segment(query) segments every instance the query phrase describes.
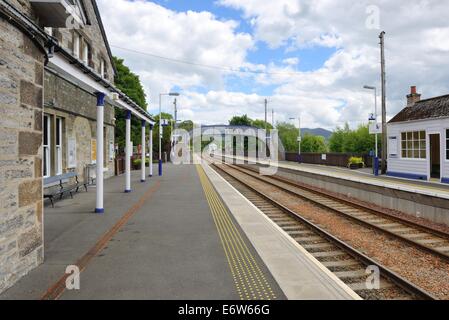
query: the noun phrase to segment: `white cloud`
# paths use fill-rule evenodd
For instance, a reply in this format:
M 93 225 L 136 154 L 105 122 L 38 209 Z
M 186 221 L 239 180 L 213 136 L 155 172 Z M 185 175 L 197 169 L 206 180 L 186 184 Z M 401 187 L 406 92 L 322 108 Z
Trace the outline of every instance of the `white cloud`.
M 362 89 L 364 84 L 380 86 L 380 74 L 378 36 L 381 30 L 367 28 L 367 6 L 374 5 L 379 7 L 381 29 L 386 31 L 386 39 L 388 112 L 390 116 L 403 107 L 409 85 L 416 85 L 426 98 L 448 93 L 449 74 L 447 64 L 449 29 L 445 12 L 449 12 L 449 3 L 438 0 L 389 1 L 385 0 L 340 1 L 328 0 L 218 0 L 217 4 L 241 10 L 243 17 L 253 28 L 252 34 L 238 32 L 238 21 L 224 20 L 207 12 L 176 12 L 147 1 L 98 0 L 110 43 L 127 48 L 196 63 L 267 72 L 271 74 L 236 74 L 253 86 L 275 86 L 269 103 L 276 111 L 276 119 L 280 121 L 302 114 L 305 126 L 332 128 L 347 121 L 354 125 L 366 121 L 373 108 L 373 94 Z M 133 71 L 139 74 L 151 99 L 151 109 L 155 110 L 158 94 L 179 87 L 184 92 L 180 98 L 181 118 L 191 118 L 204 123 L 224 123 L 233 115 L 246 113 L 251 117 L 263 118 L 263 97 L 227 89 L 228 72 L 157 59 L 112 48 L 115 53 L 124 58 Z M 318 70 L 305 72 L 296 72 L 302 61 L 290 55 L 294 50 L 312 47 L 329 47 L 339 49 Z M 271 48 L 283 47 L 290 52 L 280 65 L 250 63 L 247 58 L 248 51 L 255 50 L 258 41 L 264 42 Z

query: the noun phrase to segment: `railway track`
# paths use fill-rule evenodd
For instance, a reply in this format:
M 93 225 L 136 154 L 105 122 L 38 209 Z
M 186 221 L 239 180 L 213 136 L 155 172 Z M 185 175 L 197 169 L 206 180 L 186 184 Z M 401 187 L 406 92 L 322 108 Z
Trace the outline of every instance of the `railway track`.
M 275 176 L 261 176 L 253 169 L 236 166 L 231 166 L 235 169 L 262 182 L 266 183 L 292 195 L 303 199 L 327 210 L 331 210 L 341 216 L 373 229 L 377 230 L 395 238 L 413 245 L 423 251 L 437 256 L 449 262 L 449 235 L 443 232 L 436 230 L 408 221 L 389 215 L 379 210 L 373 209 L 350 200 L 339 198 L 328 193 Z
M 233 166 L 213 164 L 213 167 L 242 194 L 288 234 L 313 256 L 358 294 L 362 298 L 367 300 L 386 299 L 406 300 L 415 299 L 432 300 L 436 298 L 431 294 L 423 290 L 377 262 L 335 237 L 319 226 L 301 216 L 252 186 L 244 179 L 245 175 Z M 367 267 L 377 267 L 380 273 L 379 288 L 368 288 L 367 280 L 371 273 L 367 271 Z

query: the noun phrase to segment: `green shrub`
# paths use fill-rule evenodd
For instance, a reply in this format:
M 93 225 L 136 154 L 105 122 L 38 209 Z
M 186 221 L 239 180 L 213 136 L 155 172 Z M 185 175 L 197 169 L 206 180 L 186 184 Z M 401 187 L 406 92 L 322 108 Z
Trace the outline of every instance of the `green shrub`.
M 348 166 L 353 165 L 362 165 L 364 167 L 365 165 L 362 157 L 352 157 L 349 159 Z

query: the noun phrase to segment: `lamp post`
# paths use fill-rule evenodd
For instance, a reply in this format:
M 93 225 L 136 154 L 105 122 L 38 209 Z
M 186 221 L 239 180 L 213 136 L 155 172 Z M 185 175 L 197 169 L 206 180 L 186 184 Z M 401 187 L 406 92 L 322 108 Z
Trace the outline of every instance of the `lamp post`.
M 374 92 L 374 107 L 375 105 L 374 113 L 374 117 L 370 117 L 369 121 L 370 120 L 374 120 L 377 127 L 378 112 L 377 107 L 377 88 L 374 86 L 370 86 L 366 85 L 362 88 L 369 90 L 373 90 Z M 374 175 L 378 176 L 378 164 L 379 160 L 378 153 L 378 135 L 376 131 L 375 136 L 375 147 L 374 166 Z
M 159 176 L 162 176 L 162 145 L 161 147 L 163 130 L 162 127 L 162 104 L 161 99 L 162 101 L 162 96 L 173 96 L 178 97 L 179 95 L 179 93 L 160 93 L 159 96 Z
M 298 153 L 298 162 L 301 163 L 301 144 L 302 140 L 301 133 L 301 119 L 299 116 L 298 120 L 299 126 L 299 131 L 298 142 L 299 146 Z M 290 120 L 296 120 L 296 118 L 290 118 Z

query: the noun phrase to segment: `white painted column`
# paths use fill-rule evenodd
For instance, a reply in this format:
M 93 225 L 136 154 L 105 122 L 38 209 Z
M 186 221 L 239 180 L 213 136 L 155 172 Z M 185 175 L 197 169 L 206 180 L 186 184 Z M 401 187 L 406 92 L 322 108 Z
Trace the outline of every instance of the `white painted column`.
M 125 137 L 126 141 L 125 160 L 125 178 L 126 180 L 125 193 L 130 193 L 131 191 L 131 137 L 131 111 L 127 110 L 126 113 L 126 133 Z
M 149 141 L 149 162 L 150 175 L 148 176 L 152 177 L 153 175 L 153 126 L 154 125 L 150 124 L 150 129 L 149 136 L 150 134 Z
M 141 181 L 142 183 L 146 181 L 146 135 L 146 121 L 144 120 L 142 120 L 142 131 L 141 135 L 142 140 L 141 147 L 142 148 L 141 153 L 141 157 L 142 162 L 141 167 Z
M 96 92 L 97 100 L 97 122 L 96 139 L 97 143 L 96 158 L 96 206 L 95 213 L 100 214 L 104 213 L 104 154 L 104 106 L 105 94 L 100 92 Z

